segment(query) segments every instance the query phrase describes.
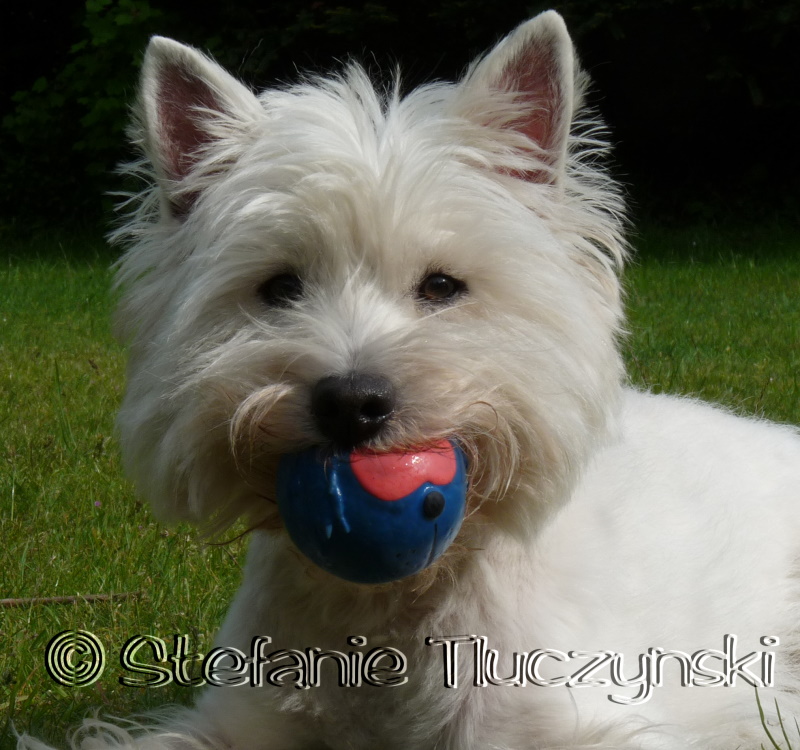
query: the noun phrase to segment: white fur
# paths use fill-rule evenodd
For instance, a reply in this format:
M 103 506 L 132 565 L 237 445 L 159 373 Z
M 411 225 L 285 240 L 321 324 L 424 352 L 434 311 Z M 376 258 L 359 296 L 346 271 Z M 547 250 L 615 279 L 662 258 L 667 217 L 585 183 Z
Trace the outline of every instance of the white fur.
M 275 648 L 348 649 L 346 637 L 357 634 L 404 652 L 409 662 L 409 684 L 391 688 L 341 688 L 330 678 L 317 688 L 208 688 L 196 708 L 139 732 L 93 724 L 100 734 L 74 743 L 81 748 L 284 750 L 400 748 L 404 750 L 531 750 L 535 748 L 750 748 L 764 741 L 752 687 L 681 687 L 673 670 L 648 702 L 627 707 L 607 700 L 608 693 L 632 695 L 632 687 L 472 687 L 470 649 L 460 649 L 461 686 L 444 689 L 441 650 L 424 644 L 426 636 L 482 634 L 500 654 L 500 673 L 510 674 L 512 653 L 540 649 L 622 652 L 631 661 L 650 647 L 681 650 L 721 649 L 724 634 L 738 635 L 741 653 L 767 649 L 758 638 L 778 635 L 776 689 L 760 691 L 769 715 L 776 694 L 785 715 L 798 714 L 796 557 L 800 544 L 800 440 L 793 429 L 739 418 L 698 402 L 638 393 L 624 387 L 617 338 L 622 318 L 617 271 L 625 255 L 617 190 L 595 163 L 604 148 L 596 125 L 581 115 L 582 82 L 561 17 L 550 11 L 522 25 L 455 85 L 434 83 L 400 99 L 395 90 L 377 91 L 360 68 L 256 98 L 200 53 L 168 40 L 153 39 L 146 59 L 136 135 L 148 157 L 138 168 L 155 177 L 118 237 L 131 245 L 120 266 L 120 331 L 131 344 L 128 389 L 119 420 L 127 469 L 163 519 L 187 518 L 220 529 L 243 515 L 254 528 L 243 582 L 216 642 L 248 651 L 255 635 L 270 635 Z M 431 570 L 396 584 L 372 587 L 341 582 L 301 559 L 283 532 L 273 505 L 275 465 L 281 455 L 322 441 L 309 412 L 310 389 L 319 378 L 356 370 L 389 376 L 399 394 L 396 413 L 375 446 L 416 445 L 456 435 L 470 455 L 470 514 L 454 546 Z M 186 169 L 174 158 L 182 127 L 160 84 L 171 69 L 204 90 L 203 106 L 192 112 L 205 134 Z M 416 285 L 433 268 L 467 281 L 468 294 L 455 304 L 432 311 L 414 300 Z M 289 310 L 268 310 L 255 293 L 262 281 L 290 267 L 304 278 L 304 297 Z M 42 747 L 25 736 L 19 748 Z

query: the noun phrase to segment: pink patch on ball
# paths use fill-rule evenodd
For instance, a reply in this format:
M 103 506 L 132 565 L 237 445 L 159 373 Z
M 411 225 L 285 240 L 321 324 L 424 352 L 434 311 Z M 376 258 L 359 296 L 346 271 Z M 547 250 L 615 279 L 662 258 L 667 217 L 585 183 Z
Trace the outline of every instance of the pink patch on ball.
M 422 451 L 380 453 L 376 452 L 353 452 L 350 458 L 352 471 L 365 491 L 383 501 L 395 501 L 407 496 L 426 482 L 438 485 L 446 485 L 454 479 L 457 469 L 457 464 L 454 449 L 449 441 L 443 440 L 430 448 Z

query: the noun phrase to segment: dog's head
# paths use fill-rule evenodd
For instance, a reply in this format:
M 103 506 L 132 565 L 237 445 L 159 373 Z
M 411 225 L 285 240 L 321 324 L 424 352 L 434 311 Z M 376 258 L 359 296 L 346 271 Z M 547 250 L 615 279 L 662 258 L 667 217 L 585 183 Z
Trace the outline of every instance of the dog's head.
M 146 158 L 133 168 L 151 179 L 117 238 L 129 243 L 117 276 L 123 291 L 118 328 L 131 347 L 128 386 L 119 421 L 126 464 L 138 486 L 164 518 L 214 519 L 219 526 L 245 514 L 253 523 L 278 524 L 274 501 L 275 469 L 280 455 L 316 444 L 394 449 L 454 438 L 468 451 L 470 471 L 470 517 L 523 534 L 531 533 L 569 489 L 591 449 L 601 440 L 615 406 L 622 371 L 615 339 L 621 317 L 617 268 L 623 256 L 618 192 L 594 162 L 604 148 L 591 121 L 575 124 L 583 85 L 561 17 L 548 11 L 521 26 L 472 67 L 459 84 L 430 84 L 401 99 L 396 88 L 375 89 L 361 68 L 351 65 L 341 75 L 255 96 L 207 57 L 168 39 L 154 38 L 146 54 L 134 133 Z

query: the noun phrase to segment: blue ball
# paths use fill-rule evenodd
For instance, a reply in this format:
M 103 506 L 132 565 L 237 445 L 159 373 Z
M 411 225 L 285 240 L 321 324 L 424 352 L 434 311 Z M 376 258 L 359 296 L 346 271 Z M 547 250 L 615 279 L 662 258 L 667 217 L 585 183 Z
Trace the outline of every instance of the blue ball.
M 397 486 L 404 489 L 420 480 L 417 486 L 402 497 L 383 500 L 381 496 L 392 496 L 391 475 L 381 478 L 383 488 L 364 479 L 364 466 L 368 467 L 376 454 L 355 453 L 343 456 L 331 454 L 318 447 L 283 456 L 278 467 L 277 496 L 279 510 L 290 537 L 298 548 L 319 567 L 348 581 L 370 584 L 390 582 L 410 576 L 428 567 L 443 554 L 457 535 L 464 517 L 467 491 L 466 458 L 460 447 L 451 441 L 444 441 L 436 450 L 454 453 L 456 474 L 446 483 L 435 483 L 442 475 L 429 472 L 416 476 L 413 468 L 397 470 Z M 425 458 L 426 450 L 410 455 L 409 466 Z M 354 470 L 353 461 L 366 461 Z M 376 494 L 365 488 L 366 483 Z

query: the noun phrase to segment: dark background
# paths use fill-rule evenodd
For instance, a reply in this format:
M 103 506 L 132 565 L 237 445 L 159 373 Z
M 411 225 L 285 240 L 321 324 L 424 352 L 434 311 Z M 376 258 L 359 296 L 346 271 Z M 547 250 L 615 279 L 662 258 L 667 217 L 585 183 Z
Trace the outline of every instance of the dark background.
M 298 70 L 323 72 L 352 56 L 385 75 L 400 63 L 407 87 L 432 78 L 456 78 L 472 59 L 523 20 L 550 6 L 564 14 L 583 62 L 595 82 L 591 99 L 611 128 L 614 151 L 613 171 L 626 185 L 637 216 L 664 222 L 730 223 L 779 216 L 795 221 L 800 187 L 797 131 L 800 121 L 800 1 L 751 2 L 747 0 L 607 2 L 584 0 L 544 3 L 509 0 L 417 0 L 374 2 L 324 0 L 215 2 L 202 5 L 198 0 L 63 0 L 59 2 L 8 3 L 3 11 L 0 83 L 0 229 L 99 224 L 109 219 L 113 200 L 107 192 L 121 188 L 113 166 L 132 154 L 124 145 L 124 128 L 146 39 L 153 33 L 168 35 L 211 52 L 227 68 L 256 88 L 294 79 Z

